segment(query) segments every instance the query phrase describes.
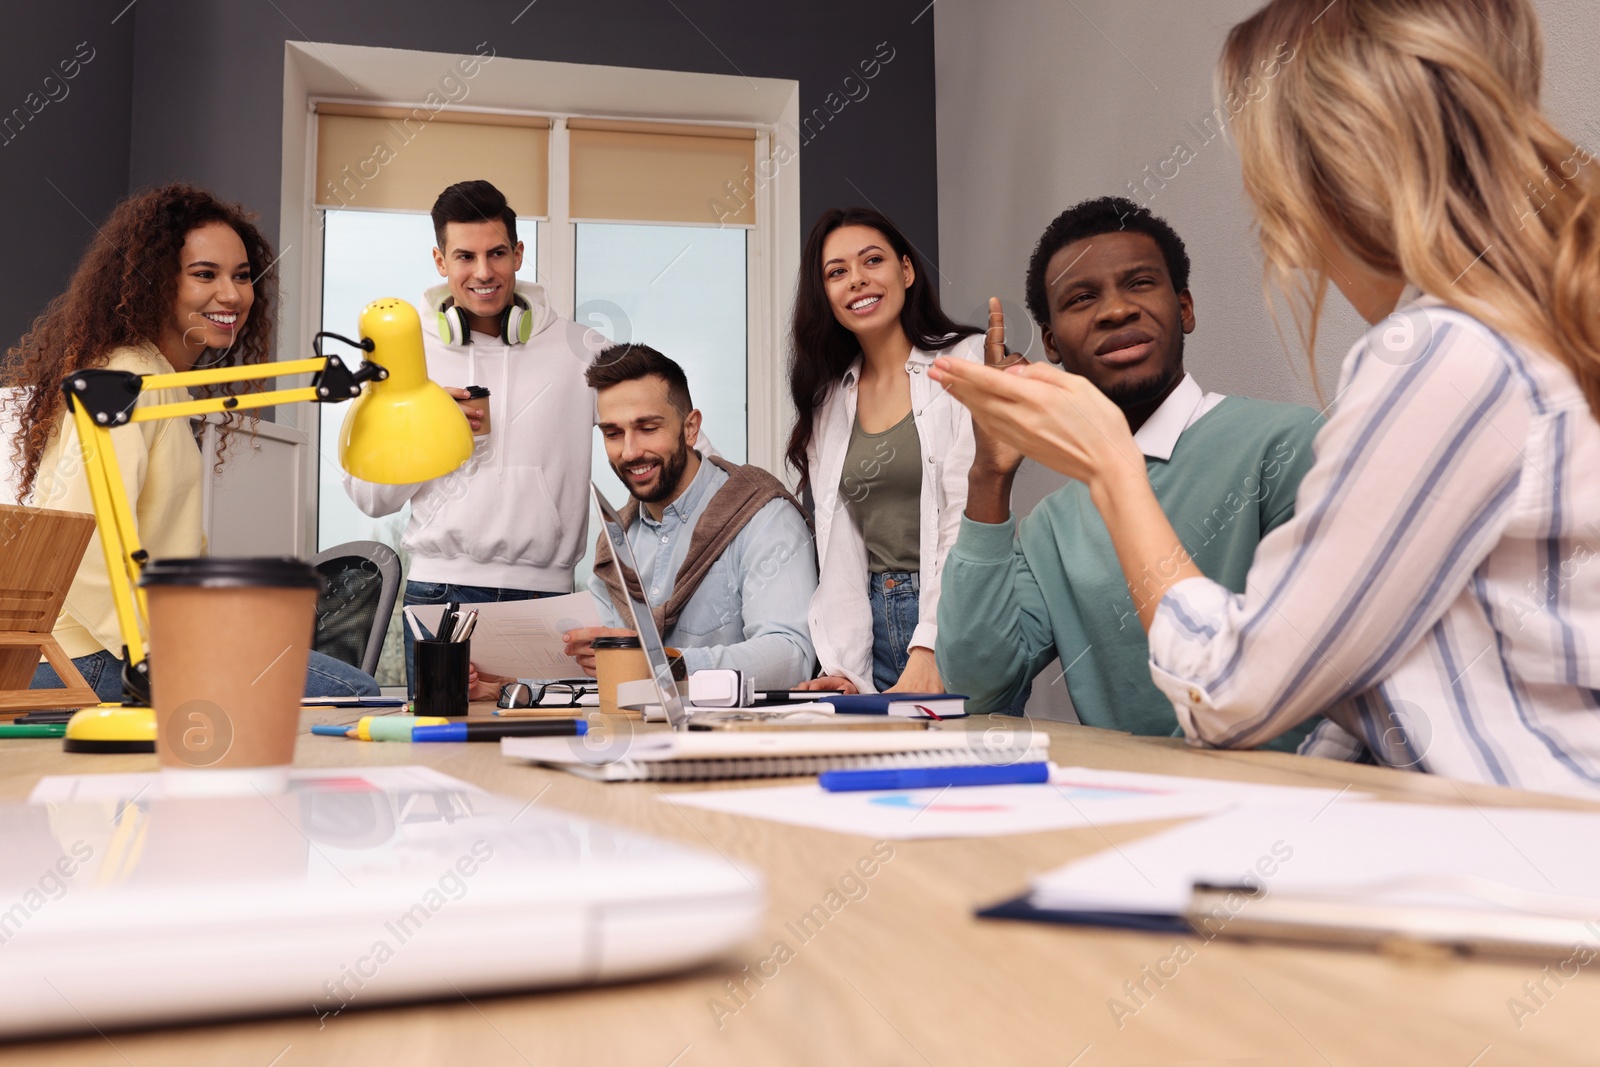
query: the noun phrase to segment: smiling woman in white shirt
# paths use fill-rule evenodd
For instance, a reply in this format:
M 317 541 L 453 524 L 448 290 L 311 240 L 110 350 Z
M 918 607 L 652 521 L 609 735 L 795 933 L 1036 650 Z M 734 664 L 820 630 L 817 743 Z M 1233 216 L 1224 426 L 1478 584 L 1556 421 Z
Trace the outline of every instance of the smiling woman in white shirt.
M 808 618 L 822 674 L 805 688 L 926 693 L 943 691 L 934 658 L 940 567 L 958 532 L 974 448 L 970 415 L 927 375 L 937 355 L 982 363 L 982 331 L 947 318 L 914 249 L 890 220 L 872 209 L 829 209 L 814 224 L 804 248 L 793 321 L 790 387 L 798 415 L 785 456 L 814 497 L 819 583 Z
M 1233 127 L 1270 277 L 1294 298 L 1309 352 L 1328 280 L 1375 326 L 1346 356 L 1339 391 L 1297 498 L 1296 515 L 1261 541 L 1242 595 L 1206 580 L 1187 559 L 1154 497 L 1121 413 L 1083 380 L 1037 368 L 1006 374 L 940 361 L 935 371 L 987 427 L 1046 465 L 1084 482 L 1109 529 L 1125 575 L 1158 573 L 1166 587 L 1141 604 L 1154 673 L 1192 744 L 1254 746 L 1322 710 L 1332 721 L 1317 736 L 1388 763 L 1460 778 L 1593 797 L 1600 786 L 1600 370 L 1600 167 L 1539 112 L 1542 38 L 1530 0 L 1276 0 L 1231 32 L 1220 66 L 1223 91 L 1248 100 Z

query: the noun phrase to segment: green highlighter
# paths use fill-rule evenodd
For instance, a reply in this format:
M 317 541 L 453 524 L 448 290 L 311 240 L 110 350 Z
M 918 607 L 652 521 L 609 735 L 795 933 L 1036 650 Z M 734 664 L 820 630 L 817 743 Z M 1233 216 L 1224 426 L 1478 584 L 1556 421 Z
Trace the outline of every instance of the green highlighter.
M 62 738 L 66 737 L 67 723 L 36 723 L 34 724 L 0 724 L 0 739 L 35 738 Z

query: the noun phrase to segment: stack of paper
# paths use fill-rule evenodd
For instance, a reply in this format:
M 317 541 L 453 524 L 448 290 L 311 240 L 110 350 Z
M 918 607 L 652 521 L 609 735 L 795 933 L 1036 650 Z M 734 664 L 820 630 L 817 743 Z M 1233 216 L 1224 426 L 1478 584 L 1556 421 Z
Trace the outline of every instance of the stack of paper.
M 809 731 L 777 728 L 768 730 L 687 732 L 678 731 L 598 735 L 593 733 L 574 738 L 519 737 L 502 739 L 502 754 L 603 781 L 685 781 L 812 776 L 828 770 L 999 765 L 1047 760 L 1049 736 L 1044 733 L 998 737 L 961 730 L 867 731 L 847 728 Z
M 1030 897 L 996 913 L 1021 918 L 1028 907 L 1040 918 L 1074 921 L 1072 916 L 1126 916 L 1131 924 L 1188 914 L 1201 932 L 1285 936 L 1314 940 L 1375 941 L 1390 935 L 1481 948 L 1542 943 L 1560 946 L 1600 940 L 1600 852 L 1587 844 L 1600 839 L 1600 813 L 1366 802 L 1349 804 L 1348 794 L 1332 804 L 1251 804 L 1069 864 L 1036 879 Z M 1206 907 L 1190 907 L 1196 885 L 1218 887 L 1202 897 Z

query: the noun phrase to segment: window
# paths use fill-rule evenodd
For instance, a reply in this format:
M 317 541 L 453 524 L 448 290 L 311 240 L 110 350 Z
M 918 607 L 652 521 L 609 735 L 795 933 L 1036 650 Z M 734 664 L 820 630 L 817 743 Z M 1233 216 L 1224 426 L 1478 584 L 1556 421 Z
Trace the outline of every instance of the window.
M 323 251 L 322 329 L 356 338 L 360 313 L 367 304 L 383 296 L 398 296 L 422 310 L 423 291 L 443 283 L 430 257 L 435 239 L 429 215 L 394 211 L 330 210 L 325 212 Z M 399 545 L 410 515 L 409 504 L 393 515 L 371 518 L 359 510 L 345 492 L 338 456 L 340 427 L 351 409 L 349 404 L 314 405 L 319 419 L 317 459 L 317 551 L 355 540 L 369 540 L 385 544 L 398 551 L 405 574 L 409 574 L 409 558 Z M 396 610 L 376 675 L 380 685 L 404 686 L 402 622 Z M 525 263 L 537 262 L 537 221 L 519 219 L 518 236 L 525 244 Z M 326 339 L 323 351 L 352 353 L 337 341 Z
M 513 206 L 547 212 L 539 219 L 519 220 L 519 236 L 528 246 L 518 280 L 545 283 L 556 311 L 613 339 L 651 344 L 684 365 L 710 444 L 732 461 L 772 461 L 780 441 L 767 423 L 783 398 L 765 395 L 782 374 L 773 355 L 786 308 L 776 272 L 774 205 L 780 201 L 794 231 L 782 252 L 797 252 L 798 184 L 769 174 L 756 182 L 756 160 L 770 158 L 777 119 L 793 109 L 798 87 L 780 81 L 781 96 L 762 95 L 763 115 L 722 115 L 727 88 L 717 76 L 593 67 L 589 90 L 600 109 L 618 113 L 612 95 L 631 82 L 704 82 L 708 122 L 685 124 L 695 114 L 648 115 L 658 92 L 645 87 L 631 111 L 651 121 L 537 115 L 541 93 L 567 106 L 584 83 L 568 66 L 497 58 L 495 70 L 519 97 L 519 114 L 498 114 L 488 109 L 506 104 L 482 93 L 485 113 L 424 111 L 387 101 L 327 102 L 314 96 L 324 62 L 346 67 L 340 46 L 291 47 L 291 69 L 298 66 L 317 116 L 299 128 L 299 154 L 293 108 L 285 117 L 285 173 L 298 166 L 310 187 L 304 223 L 308 246 L 320 249 L 321 277 L 309 279 L 321 298 L 320 322 L 307 325 L 353 335 L 360 308 L 381 295 L 396 295 L 418 304 L 422 291 L 441 282 L 428 255 L 434 241 L 426 211 L 437 191 L 453 181 L 484 177 L 507 191 Z M 338 431 L 347 409 L 318 409 L 317 531 L 318 548 L 368 538 L 397 546 L 408 515 L 369 519 L 347 499 L 337 461 Z M 615 499 L 625 498 L 594 435 L 595 480 Z M 379 671 L 382 685 L 402 684 L 397 629 L 391 627 L 392 647 Z M 671 95 L 675 108 L 694 98 L 679 84 Z M 349 83 L 329 68 L 326 92 Z M 473 130 L 446 129 L 464 115 Z M 526 70 L 532 78 L 510 79 L 512 66 Z M 517 196 L 508 187 L 520 179 L 529 187 Z M 498 162 L 461 168 L 461 159 Z M 576 575 L 579 585 L 588 577 L 587 559 Z M 507 148 L 488 148 L 503 137 Z
M 423 291 L 443 283 L 430 258 L 435 239 L 429 215 L 389 211 L 330 210 L 326 212 L 323 251 L 322 329 L 355 338 L 360 314 L 365 305 L 383 296 L 399 296 L 421 309 Z M 317 551 L 353 540 L 375 540 L 397 548 L 410 510 L 376 520 L 363 514 L 345 494 L 338 459 L 339 430 L 350 408 L 348 404 L 315 406 L 320 418 L 318 453 Z M 537 262 L 537 222 L 518 219 L 518 236 L 525 244 L 525 263 Z M 346 347 L 329 338 L 323 351 L 352 355 Z
M 719 453 L 734 463 L 747 461 L 747 267 L 746 230 L 654 225 L 582 223 L 576 225 L 576 292 L 578 320 L 597 329 L 616 342 L 639 342 L 663 352 L 684 367 L 696 407 L 702 412 L 704 432 Z M 610 469 L 601 437 L 595 434 L 594 478 L 612 499 L 625 499 L 627 493 Z

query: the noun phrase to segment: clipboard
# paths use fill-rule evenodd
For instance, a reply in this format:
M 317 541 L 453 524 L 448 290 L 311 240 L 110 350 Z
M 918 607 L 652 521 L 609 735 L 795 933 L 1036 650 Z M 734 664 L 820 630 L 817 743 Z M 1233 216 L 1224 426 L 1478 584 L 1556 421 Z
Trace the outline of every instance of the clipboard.
M 1151 913 L 1076 910 L 1058 910 L 1041 908 L 1032 903 L 1031 894 L 1024 895 L 977 910 L 974 915 L 979 918 L 1053 923 L 1065 925 L 1133 930 L 1142 932 L 1187 935 L 1193 931 L 1189 923 L 1182 915 Z
M 1600 907 L 1592 901 L 1517 892 L 1513 900 L 1499 887 L 1456 879 L 1457 892 L 1478 893 L 1485 908 L 1405 905 L 1386 900 L 1380 888 L 1368 894 L 1351 893 L 1281 892 L 1265 895 L 1250 887 L 1197 884 L 1183 919 L 1187 928 L 1201 937 L 1370 950 L 1405 956 L 1457 956 L 1504 960 L 1542 961 L 1567 959 L 1575 947 L 1600 941 Z M 1214 929 L 1206 925 L 1220 911 L 1228 912 L 1226 901 L 1243 894 L 1250 906 L 1234 912 Z

